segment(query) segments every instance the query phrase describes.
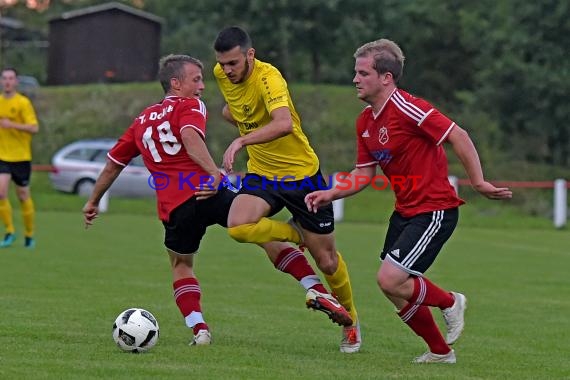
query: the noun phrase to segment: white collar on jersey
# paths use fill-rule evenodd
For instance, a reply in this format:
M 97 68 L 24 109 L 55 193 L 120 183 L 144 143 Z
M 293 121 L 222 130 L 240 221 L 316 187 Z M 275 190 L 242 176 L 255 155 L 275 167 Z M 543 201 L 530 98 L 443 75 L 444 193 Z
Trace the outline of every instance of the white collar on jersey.
M 392 96 L 398 89 L 397 86 L 390 94 L 385 101 L 380 110 L 376 113 L 372 110 L 372 115 L 375 120 L 381 113 Z

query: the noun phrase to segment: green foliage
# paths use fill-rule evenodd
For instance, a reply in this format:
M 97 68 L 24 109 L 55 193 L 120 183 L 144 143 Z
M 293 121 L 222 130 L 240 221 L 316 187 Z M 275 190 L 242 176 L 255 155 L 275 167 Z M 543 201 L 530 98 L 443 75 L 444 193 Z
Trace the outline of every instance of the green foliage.
M 570 64 L 566 57 L 570 40 L 570 5 L 563 1 L 547 1 L 530 3 L 518 1 L 503 2 L 481 2 L 491 7 L 477 7 L 472 14 L 463 14 L 465 21 L 464 40 L 466 45 L 479 52 L 475 58 L 478 69 L 474 79 L 476 100 L 500 123 L 502 129 L 501 146 L 508 149 L 511 158 L 566 165 L 570 162 L 570 127 L 566 121 L 570 116 L 570 111 L 566 99 L 570 89 Z
M 163 95 L 159 83 L 133 83 L 129 84 L 103 84 L 62 87 L 44 87 L 40 89 L 34 101 L 40 121 L 40 132 L 33 140 L 34 163 L 47 164 L 56 150 L 71 141 L 82 138 L 105 137 L 118 137 L 145 106 L 161 99 Z M 356 98 L 353 87 L 346 86 L 293 84 L 289 85 L 292 97 L 302 120 L 303 128 L 320 158 L 323 171 L 351 170 L 355 159 L 355 118 L 365 105 Z M 522 160 L 507 159 L 509 150 L 502 148 L 500 127 L 496 120 L 490 118 L 488 114 L 474 106 L 474 98 L 472 92 L 464 92 L 457 95 L 467 107 L 453 116 L 470 134 L 478 149 L 488 178 L 516 180 L 551 180 L 553 175 L 563 178 L 570 178 L 570 171 L 561 167 L 536 164 Z M 211 150 L 214 158 L 220 160 L 225 149 L 238 133 L 220 117 L 223 100 L 213 81 L 208 81 L 203 98 L 207 104 L 209 113 L 207 143 Z M 452 165 L 452 173 L 464 178 L 464 171 L 451 152 L 448 156 Z M 245 152 L 239 154 L 241 169 L 245 168 Z M 205 71 L 206 78 L 211 75 Z
M 405 72 L 400 86 L 413 93 L 424 97 L 464 126 L 469 126 L 478 140 L 482 141 L 484 158 L 517 160 L 566 166 L 570 164 L 570 110 L 567 99 L 570 88 L 570 62 L 566 57 L 570 40 L 570 2 L 557 0 L 534 2 L 515 0 L 494 1 L 386 0 L 354 0 L 350 4 L 337 0 L 284 0 L 274 1 L 252 0 L 198 0 L 190 2 L 183 0 L 121 1 L 132 6 L 138 6 L 165 19 L 162 37 L 162 54 L 178 52 L 198 56 L 206 65 L 208 75 L 215 61 L 212 44 L 219 30 L 226 26 L 237 25 L 245 27 L 252 36 L 258 57 L 274 63 L 292 83 L 307 82 L 350 84 L 353 73 L 353 51 L 363 43 L 380 38 L 391 38 L 401 45 L 407 58 Z M 24 20 L 26 24 L 47 34 L 47 20 L 66 11 L 102 3 L 96 0 L 66 1 L 53 1 L 46 11 L 40 13 L 26 9 L 22 1 L 13 7 L 3 9 L 3 15 Z M 21 68 L 23 72 L 45 80 L 45 50 L 10 48 L 4 52 L 6 62 Z
M 40 133 L 33 140 L 34 162 L 47 164 L 57 149 L 69 142 L 77 139 L 99 137 L 118 137 L 130 124 L 135 117 L 148 105 L 160 100 L 163 96 L 159 83 L 134 83 L 132 84 L 104 84 L 63 87 L 47 87 L 41 88 L 34 103 L 40 119 Z M 304 129 L 321 158 L 323 170 L 349 170 L 353 165 L 355 154 L 354 120 L 364 105 L 356 99 L 353 88 L 327 85 L 315 86 L 292 84 L 291 89 L 292 95 L 302 119 Z M 208 82 L 203 98 L 208 106 L 208 128 L 207 143 L 215 159 L 220 160 L 229 143 L 237 136 L 237 131 L 220 117 L 223 100 L 214 82 Z M 245 151 L 238 157 L 241 161 L 241 169 L 245 169 Z
M 158 83 L 134 83 L 121 85 L 106 85 L 102 84 L 62 87 L 47 87 L 41 88 L 34 102 L 40 122 L 40 132 L 33 140 L 34 163 L 48 164 L 54 152 L 69 142 L 84 138 L 105 137 L 118 137 L 124 131 L 143 108 L 162 99 L 163 93 Z

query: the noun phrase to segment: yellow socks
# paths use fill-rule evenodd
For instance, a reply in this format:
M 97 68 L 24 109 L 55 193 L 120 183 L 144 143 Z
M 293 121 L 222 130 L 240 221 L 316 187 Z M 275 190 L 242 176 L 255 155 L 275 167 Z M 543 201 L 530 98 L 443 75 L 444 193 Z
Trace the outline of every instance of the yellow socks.
M 331 275 L 324 274 L 325 278 L 331 289 L 331 290 L 339 301 L 351 315 L 352 318 L 355 324 L 358 319 L 357 313 L 355 308 L 349 276 L 346 264 L 339 252 L 337 252 L 338 258 L 338 266 L 336 272 Z
M 21 203 L 21 210 L 24 226 L 24 233 L 25 237 L 32 237 L 34 233 L 35 221 L 35 213 L 34 204 L 31 198 L 29 198 L 22 202 Z
M 228 228 L 229 235 L 238 242 L 244 242 L 260 244 L 272 241 L 287 241 L 295 243 L 300 243 L 301 239 L 298 232 L 288 223 L 277 221 L 264 217 L 256 223 L 250 223 Z
M 12 215 L 12 208 L 10 203 L 8 199 L 6 198 L 4 199 L 0 199 L 0 219 L 4 223 L 5 227 L 6 233 L 12 233 L 12 235 L 15 231 Z

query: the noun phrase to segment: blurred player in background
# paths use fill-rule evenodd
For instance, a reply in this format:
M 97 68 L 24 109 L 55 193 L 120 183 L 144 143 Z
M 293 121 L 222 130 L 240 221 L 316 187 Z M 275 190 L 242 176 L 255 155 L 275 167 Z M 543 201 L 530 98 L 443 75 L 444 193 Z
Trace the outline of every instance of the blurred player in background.
M 509 199 L 513 193 L 507 188 L 498 188 L 485 181 L 477 152 L 471 140 L 465 131 L 423 99 L 417 98 L 398 88 L 397 84 L 403 73 L 404 56 L 398 45 L 389 40 L 383 39 L 362 45 L 355 53 L 355 83 L 358 97 L 368 104 L 356 121 L 357 137 L 357 166 L 342 182 L 343 186 L 311 193 L 305 198 L 308 209 L 315 212 L 332 201 L 352 195 L 364 189 L 376 174 L 376 167 L 380 166 L 385 176 L 391 179 L 396 198 L 395 210 L 392 214 L 381 255 L 382 263 L 377 275 L 378 286 L 396 307 L 399 317 L 428 344 L 429 351 L 415 359 L 414 363 L 456 363 L 455 351 L 449 346 L 457 341 L 463 329 L 466 298 L 462 293 L 445 291 L 424 276 L 425 271 L 432 265 L 442 247 L 451 235 L 458 221 L 458 207 L 463 204 L 448 180 L 448 163 L 442 144 L 448 141 L 462 163 L 474 189 L 490 199 Z M 442 336 L 430 311 L 429 306 L 441 308 L 447 328 L 446 339 Z M 365 185 L 358 178 L 369 178 Z
M 208 226 L 216 224 L 226 227 L 229 208 L 236 194 L 224 186 L 220 186 L 223 176 L 211 156 L 205 143 L 207 111 L 205 105 L 200 99 L 204 86 L 202 73 L 203 65 L 199 60 L 185 55 L 168 55 L 160 61 L 158 75 L 166 97 L 160 102 L 146 108 L 134 121 L 109 152 L 106 165 L 97 180 L 93 191 L 83 209 L 86 226 L 91 225 L 99 212 L 98 208 L 101 198 L 131 159 L 141 154 L 145 165 L 151 173 L 148 183 L 156 189 L 158 214 L 165 228 L 165 243 L 172 267 L 174 297 L 188 327 L 193 329 L 192 345 L 206 345 L 211 343 L 211 333 L 202 313 L 200 302 L 202 291 L 193 269 L 194 256 L 198 251 L 200 242 Z M 325 288 L 306 259 L 300 251 L 285 243 L 273 242 L 262 245 L 276 268 L 294 277 L 323 307 L 323 311 L 337 323 L 346 324 L 351 323 L 350 315 Z
M 1 248 L 9 247 L 14 243 L 16 236 L 13 220 L 12 209 L 8 196 L 10 181 L 15 182 L 17 198 L 20 202 L 22 217 L 24 224 L 24 247 L 29 248 L 34 248 L 35 210 L 30 191 L 31 163 L 32 155 L 31 149 L 32 135 L 37 133 L 39 128 L 35 111 L 29 99 L 17 91 L 18 79 L 16 70 L 12 68 L 4 68 L 1 74 L 1 79 L 3 91 L 0 100 L 0 218 L 5 226 L 5 237 L 0 243 Z

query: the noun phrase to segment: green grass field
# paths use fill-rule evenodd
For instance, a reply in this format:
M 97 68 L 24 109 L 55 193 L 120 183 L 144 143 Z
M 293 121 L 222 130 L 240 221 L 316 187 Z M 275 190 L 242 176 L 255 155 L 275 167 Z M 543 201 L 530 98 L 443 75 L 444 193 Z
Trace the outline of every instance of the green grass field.
M 50 191 L 45 176 L 36 176 L 33 185 L 38 214 L 37 248 L 33 251 L 24 250 L 21 238 L 16 246 L 0 251 L 0 379 L 183 379 L 318 379 L 545 379 L 570 378 L 570 276 L 570 237 L 568 230 L 554 231 L 547 222 L 527 218 L 503 205 L 491 216 L 466 206 L 460 226 L 428 274 L 430 278 L 449 289 L 465 292 L 469 301 L 466 330 L 455 348 L 459 362 L 455 366 L 410 364 L 411 359 L 425 351 L 424 345 L 395 315 L 393 308 L 381 295 L 375 283 L 379 251 L 386 225 L 374 220 L 384 220 L 390 211 L 389 198 L 383 194 L 372 209 L 368 193 L 347 202 L 347 220 L 337 225 L 337 243 L 348 264 L 361 320 L 363 339 L 362 352 L 352 355 L 338 353 L 340 330 L 323 315 L 304 308 L 304 291 L 292 278 L 275 270 L 259 248 L 233 242 L 220 227 L 211 228 L 204 240 L 195 267 L 203 290 L 202 307 L 213 334 L 214 344 L 208 347 L 189 347 L 190 332 L 185 326 L 172 297 L 170 270 L 162 244 L 162 228 L 154 213 L 154 200 L 111 200 L 109 213 L 102 215 L 91 229 L 84 230 L 80 210 L 84 200 Z M 123 353 L 113 343 L 110 332 L 114 319 L 122 310 L 134 306 L 146 308 L 158 318 L 161 336 L 157 345 L 151 352 L 139 355 Z M 18 205 L 13 205 L 19 227 Z

